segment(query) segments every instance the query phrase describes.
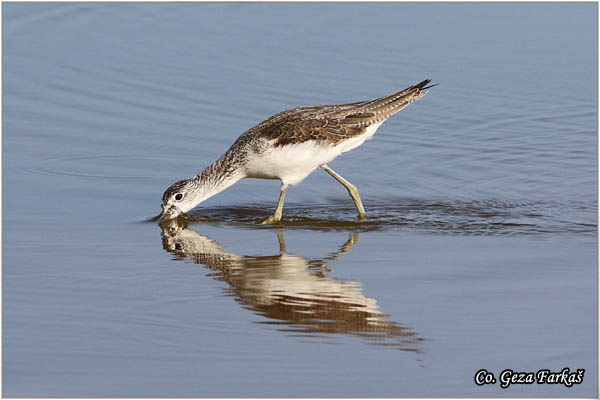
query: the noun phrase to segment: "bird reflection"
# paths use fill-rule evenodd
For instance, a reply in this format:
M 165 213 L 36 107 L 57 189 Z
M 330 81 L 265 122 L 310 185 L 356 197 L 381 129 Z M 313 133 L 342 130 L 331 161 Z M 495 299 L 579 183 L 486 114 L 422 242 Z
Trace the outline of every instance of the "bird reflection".
M 265 321 L 259 323 L 275 325 L 277 329 L 290 335 L 324 341 L 335 338 L 335 333 L 361 337 L 373 345 L 390 346 L 407 351 L 420 352 L 420 339 L 415 332 L 394 322 L 386 320 L 387 315 L 380 311 L 376 300 L 363 295 L 360 283 L 326 276 L 331 271 L 327 263 L 350 251 L 359 238 L 359 233 L 352 233 L 346 242 L 341 245 L 338 250 L 321 259 L 310 259 L 287 253 L 282 230 L 277 233 L 280 250 L 279 255 L 261 256 L 248 256 L 225 252 L 221 244 L 189 228 L 187 221 L 172 220 L 161 223 L 163 248 L 174 255 L 174 259 L 202 264 L 214 272 L 208 275 L 216 280 L 228 283 L 230 288 L 226 291 L 245 308 L 265 317 Z

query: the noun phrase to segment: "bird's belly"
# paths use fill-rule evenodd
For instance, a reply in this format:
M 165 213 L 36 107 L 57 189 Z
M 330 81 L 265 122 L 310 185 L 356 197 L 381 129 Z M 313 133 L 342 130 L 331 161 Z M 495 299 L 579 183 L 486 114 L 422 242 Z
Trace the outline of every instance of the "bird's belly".
M 246 170 L 247 177 L 267 179 L 280 179 L 284 184 L 291 185 L 295 185 L 299 183 L 318 167 L 334 158 L 338 154 L 334 154 L 335 150 L 330 146 L 307 141 L 302 143 L 273 147 L 247 163 Z
M 317 168 L 331 161 L 342 153 L 353 149 L 359 146 L 366 140 L 370 138 L 375 131 L 368 131 L 364 134 L 344 141 L 336 145 L 323 142 L 308 141 L 271 148 L 248 162 L 246 166 L 246 176 L 250 178 L 273 179 L 280 179 L 284 184 L 295 185 L 299 183 Z

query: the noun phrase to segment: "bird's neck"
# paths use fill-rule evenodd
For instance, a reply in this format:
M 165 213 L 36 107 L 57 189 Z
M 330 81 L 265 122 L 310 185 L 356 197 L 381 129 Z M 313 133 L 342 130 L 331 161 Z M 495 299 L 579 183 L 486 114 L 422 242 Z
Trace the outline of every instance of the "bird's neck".
M 221 157 L 195 177 L 193 178 L 201 189 L 201 199 L 198 201 L 201 202 L 217 194 L 226 189 L 245 177 L 243 163 L 237 160 L 228 152 Z

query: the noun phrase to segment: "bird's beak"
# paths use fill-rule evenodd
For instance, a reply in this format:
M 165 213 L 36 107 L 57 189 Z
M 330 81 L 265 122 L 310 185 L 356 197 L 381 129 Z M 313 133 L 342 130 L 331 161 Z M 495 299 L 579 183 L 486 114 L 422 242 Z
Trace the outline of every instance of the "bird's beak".
M 163 222 L 169 220 L 174 219 L 183 214 L 183 212 L 177 207 L 173 205 L 172 205 L 168 207 L 163 207 L 161 214 L 156 217 L 155 217 L 158 222 Z

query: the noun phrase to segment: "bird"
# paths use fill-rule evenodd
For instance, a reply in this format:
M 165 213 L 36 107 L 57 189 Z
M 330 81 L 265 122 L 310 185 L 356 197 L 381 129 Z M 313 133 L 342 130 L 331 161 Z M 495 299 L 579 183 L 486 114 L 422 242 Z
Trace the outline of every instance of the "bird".
M 262 224 L 277 224 L 281 223 L 287 187 L 298 184 L 318 168 L 323 169 L 346 188 L 355 205 L 359 220 L 366 219 L 366 213 L 357 188 L 327 165 L 341 154 L 357 148 L 372 137 L 384 121 L 426 94 L 428 89 L 436 85 L 428 85 L 432 80 L 426 79 L 394 94 L 371 100 L 345 104 L 306 106 L 286 110 L 272 116 L 243 133 L 223 155 L 193 178 L 176 181 L 163 194 L 159 221 L 174 219 L 184 214 L 202 202 L 228 188 L 240 180 L 246 178 L 272 179 L 281 181 L 279 199 L 274 214 L 263 220 Z

